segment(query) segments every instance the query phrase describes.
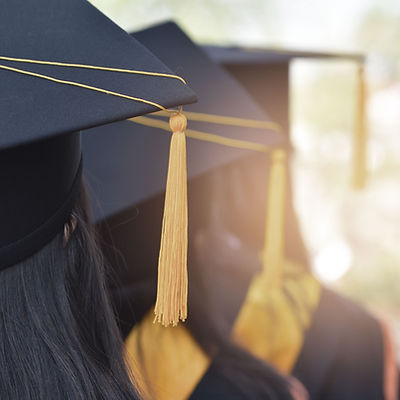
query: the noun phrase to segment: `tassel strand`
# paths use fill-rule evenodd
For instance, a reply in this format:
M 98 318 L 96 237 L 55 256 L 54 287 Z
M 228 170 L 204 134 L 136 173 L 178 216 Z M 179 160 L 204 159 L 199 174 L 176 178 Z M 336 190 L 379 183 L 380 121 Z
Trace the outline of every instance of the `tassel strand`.
M 187 317 L 187 298 L 188 290 L 187 267 L 188 227 L 187 184 L 186 155 L 186 144 L 185 131 L 187 123 L 186 117 L 181 113 L 174 113 L 170 118 L 170 127 L 173 133 L 171 140 L 163 220 L 158 269 L 158 287 L 154 322 L 160 322 L 163 326 L 177 325 L 180 320 L 184 321 Z
M 282 149 L 276 149 L 271 154 L 271 163 L 269 180 L 266 219 L 266 225 L 265 240 L 263 258 L 263 273 L 267 287 L 279 287 L 282 281 L 284 257 L 285 233 L 284 231 L 285 219 L 286 183 L 286 152 Z
M 362 189 L 365 187 L 367 176 L 366 157 L 367 159 L 367 135 L 365 123 L 365 101 L 366 93 L 364 68 L 363 65 L 359 65 L 357 78 L 358 82 L 356 117 L 353 139 L 353 167 L 352 186 L 356 189 Z

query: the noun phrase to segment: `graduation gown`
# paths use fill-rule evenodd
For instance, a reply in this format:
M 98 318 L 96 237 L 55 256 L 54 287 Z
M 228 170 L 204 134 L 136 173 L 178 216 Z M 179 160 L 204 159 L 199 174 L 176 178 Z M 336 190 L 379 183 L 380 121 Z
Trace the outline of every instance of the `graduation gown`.
M 251 329 L 238 329 L 240 319 L 242 319 L 248 297 L 239 313 L 231 339 L 254 355 L 274 365 L 283 373 L 291 373 L 305 386 L 311 400 L 344 400 L 357 399 L 376 400 L 380 399 L 393 400 L 397 399 L 395 375 L 397 371 L 385 331 L 379 321 L 353 302 L 325 288 L 316 289 L 315 283 L 311 280 L 297 287 L 291 294 L 307 288 L 314 291 L 314 300 L 310 295 L 304 303 L 297 299 L 291 300 L 296 314 L 286 308 L 285 317 L 271 318 L 275 311 L 284 311 L 285 306 L 283 299 L 288 295 L 282 295 L 280 300 L 274 300 L 273 296 L 268 299 L 271 304 L 264 310 L 271 315 L 264 321 L 275 324 L 269 328 L 258 321 L 263 318 L 254 319 Z M 176 328 L 165 328 L 153 325 L 151 311 L 131 332 L 127 340 L 128 350 L 135 359 L 140 355 L 144 358 L 145 371 L 151 371 L 148 377 L 157 389 L 152 395 L 157 399 L 239 399 L 243 398 L 219 372 L 212 361 L 196 342 L 191 334 L 183 324 Z M 286 330 L 296 331 L 296 327 L 287 320 L 288 313 L 295 317 L 302 313 L 298 308 L 316 301 L 309 314 L 309 321 L 305 315 L 296 334 L 284 336 Z M 259 311 L 253 308 L 248 316 L 255 317 Z M 277 340 L 280 331 L 283 335 L 283 339 Z M 257 395 L 252 396 L 249 391 L 249 398 L 257 399 Z M 249 320 L 244 317 L 244 322 L 249 326 Z
M 210 263 L 216 259 L 216 253 L 207 245 L 201 255 L 210 257 L 200 262 L 195 256 L 194 247 L 189 247 L 189 321 L 176 328 L 165 328 L 152 323 L 152 310 L 156 295 L 158 242 L 163 198 L 159 196 L 135 207 L 134 219 L 130 210 L 108 220 L 107 225 L 112 228 L 112 238 L 107 238 L 107 227 L 103 227 L 102 241 L 117 247 L 117 252 L 105 249 L 109 260 L 123 284 L 112 291 L 121 328 L 133 360 L 140 355 L 147 357 L 146 366 L 141 365 L 140 370 L 149 372 L 154 377 L 149 379 L 152 385 L 161 385 L 160 393 L 166 393 L 166 399 L 213 398 L 233 398 L 231 385 L 220 375 L 212 360 L 195 337 L 198 330 L 193 321 L 197 318 L 199 325 L 203 319 L 195 313 L 208 306 L 196 307 L 193 300 L 209 301 L 209 308 L 225 303 L 228 307 L 219 314 L 228 320 L 227 327 L 234 343 L 261 360 L 273 365 L 284 374 L 292 374 L 304 384 L 313 400 L 352 399 L 356 396 L 368 400 L 395 400 L 395 395 L 387 396 L 394 391 L 395 379 L 388 379 L 386 371 L 397 371 L 392 358 L 387 356 L 390 352 L 381 324 L 361 307 L 322 287 L 303 265 L 303 257 L 298 254 L 299 234 L 294 235 L 296 222 L 293 210 L 287 211 L 286 248 L 287 259 L 282 287 L 273 291 L 256 284 L 261 267 L 256 250 L 251 249 L 246 253 L 243 248 L 232 256 L 230 251 L 220 253 L 221 260 L 230 265 L 218 269 Z M 237 165 L 237 172 L 243 175 L 239 180 L 236 174 L 220 175 L 221 179 L 205 176 L 189 184 L 191 232 L 201 231 L 215 223 L 215 206 L 220 206 L 218 215 L 222 216 L 217 228 L 233 233 L 245 243 L 256 243 L 255 248 L 261 248 L 263 241 L 263 219 L 257 211 L 265 208 L 265 199 L 256 191 L 260 186 L 256 183 L 262 180 L 256 173 L 262 171 L 262 164 L 258 165 L 250 160 Z M 202 295 L 194 295 L 196 284 L 202 281 L 205 287 Z M 213 181 L 219 192 L 209 198 L 213 191 L 209 181 Z M 168 397 L 169 387 L 181 390 Z M 253 228 L 257 220 L 261 220 L 258 232 Z M 192 237 L 188 246 L 194 246 L 196 238 Z M 239 181 L 241 190 L 233 191 Z M 255 207 L 248 207 L 250 197 Z M 219 242 L 214 249 L 222 249 Z M 253 223 L 243 224 L 251 218 Z M 191 356 L 179 358 L 177 354 Z
M 305 336 L 303 346 L 292 372 L 308 389 L 311 399 L 332 400 L 339 399 L 343 400 L 358 399 L 398 399 L 397 380 L 398 373 L 394 355 L 394 349 L 387 331 L 384 325 L 354 302 L 347 299 L 328 289 L 324 288 L 321 293 L 319 304 L 314 313 L 312 322 Z
M 160 400 L 175 399 L 207 399 L 211 398 L 254 399 L 260 398 L 255 388 L 248 386 L 246 395 L 240 393 L 219 370 L 214 361 L 199 344 L 186 324 L 166 328 L 158 324 L 153 324 L 153 312 L 151 308 L 138 324 L 134 326 L 126 340 L 129 357 L 136 376 L 149 391 L 148 397 Z M 270 364 L 272 360 L 285 375 L 294 363 L 302 344 L 302 332 L 311 322 L 309 309 L 313 309 L 317 304 L 320 288 L 316 280 L 291 264 L 283 289 L 272 290 L 264 296 L 259 296 L 263 281 L 258 279 L 254 280 L 234 324 L 232 339 L 234 343 Z M 304 390 L 294 381 L 292 390 L 294 398 L 306 399 Z M 206 331 L 208 322 L 204 319 L 205 329 Z M 253 321 L 253 326 L 249 327 L 249 321 Z

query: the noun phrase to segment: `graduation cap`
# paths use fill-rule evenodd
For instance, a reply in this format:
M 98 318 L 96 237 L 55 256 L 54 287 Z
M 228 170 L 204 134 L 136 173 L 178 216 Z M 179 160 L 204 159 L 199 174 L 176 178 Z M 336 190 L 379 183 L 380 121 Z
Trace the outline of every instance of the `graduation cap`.
M 173 23 L 166 23 L 132 35 L 153 52 L 170 67 L 186 79 L 199 96 L 199 102 L 186 107 L 184 111 L 189 123 L 187 131 L 188 177 L 191 181 L 207 173 L 258 152 L 272 154 L 270 183 L 278 190 L 272 190 L 268 206 L 269 234 L 268 247 L 281 250 L 283 238 L 276 226 L 282 223 L 282 194 L 285 184 L 284 159 L 286 140 L 279 127 L 252 99 L 234 78 L 214 62 Z M 95 128 L 96 135 L 86 135 L 83 140 L 84 152 L 86 159 L 86 175 L 97 198 L 97 219 L 106 221 L 111 229 L 112 246 L 120 250 L 129 266 L 137 265 L 137 269 L 149 260 L 138 260 L 142 248 L 133 247 L 130 243 L 134 231 L 143 238 L 143 245 L 151 246 L 150 240 L 161 233 L 153 229 L 144 221 L 145 208 L 136 206 L 148 203 L 164 192 L 166 177 L 164 167 L 168 162 L 169 135 L 164 131 L 168 129 L 160 114 L 149 118 L 137 118 L 105 127 Z M 161 218 L 161 214 L 153 209 L 147 216 L 152 220 Z M 160 282 L 164 273 L 159 269 L 158 304 L 160 295 Z M 166 324 L 178 322 L 168 318 L 161 321 Z M 148 257 L 155 257 L 154 247 Z M 129 186 L 125 184 L 127 178 L 133 183 Z M 142 220 L 144 226 L 138 227 Z
M 195 94 L 160 61 L 138 42 L 122 30 L 86 1 L 82 0 L 42 0 L 32 1 L 14 0 L 2 8 L 0 15 L 0 35 L 3 39 L 0 45 L 0 101 L 1 105 L 0 132 L 0 173 L 2 185 L 0 200 L 0 270 L 12 266 L 33 255 L 61 231 L 71 212 L 80 188 L 82 164 L 81 159 L 80 130 L 195 101 Z
M 302 59 L 347 61 L 354 62 L 358 67 L 358 93 L 357 106 L 353 140 L 353 156 L 352 183 L 355 188 L 363 188 L 366 180 L 366 138 L 365 115 L 365 90 L 364 67 L 366 57 L 361 54 L 319 52 L 305 51 L 238 47 L 204 46 L 204 49 L 212 59 L 225 67 L 246 89 L 264 110 L 268 110 L 270 114 L 283 128 L 284 132 L 290 132 L 289 112 L 290 104 L 289 94 L 290 86 L 290 66 L 294 60 Z

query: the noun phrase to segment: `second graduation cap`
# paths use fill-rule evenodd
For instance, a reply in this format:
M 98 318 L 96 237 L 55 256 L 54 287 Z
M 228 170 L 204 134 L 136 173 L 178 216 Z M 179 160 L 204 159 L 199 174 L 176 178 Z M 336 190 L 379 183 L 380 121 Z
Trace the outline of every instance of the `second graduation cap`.
M 83 144 L 86 158 L 86 175 L 97 198 L 97 218 L 111 237 L 112 244 L 123 257 L 118 262 L 127 263 L 129 272 L 122 270 L 125 285 L 132 275 L 146 287 L 147 283 L 152 284 L 157 263 L 157 250 L 160 232 L 162 210 L 158 206 L 147 215 L 151 220 L 147 224 L 144 217 L 146 207 L 164 192 L 166 177 L 165 168 L 168 163 L 168 149 L 170 137 L 163 129 L 158 129 L 163 123 L 159 116 L 150 120 L 138 120 L 139 124 L 129 121 L 95 129 L 97 141 L 90 135 L 85 136 Z M 265 114 L 233 78 L 217 65 L 172 22 L 133 34 L 136 38 L 179 74 L 183 76 L 198 95 L 199 103 L 183 109 L 189 119 L 187 132 L 188 178 L 192 180 L 213 170 L 253 154 L 252 145 L 259 150 L 273 149 L 286 144 L 284 135 L 280 132 L 280 127 Z M 142 247 L 135 247 L 134 235 L 141 237 Z M 151 264 L 151 271 L 141 268 Z M 105 157 L 97 156 L 104 153 L 104 149 L 108 149 Z M 128 180 L 133 183 L 128 186 L 124 183 Z M 142 122 L 154 126 L 142 126 Z M 144 252 L 148 257 L 141 257 Z M 112 131 L 112 141 L 109 135 Z
M 321 52 L 279 49 L 235 47 L 211 46 L 204 46 L 204 49 L 213 60 L 226 68 L 246 89 L 263 109 L 269 111 L 274 119 L 281 124 L 285 132 L 290 133 L 290 68 L 293 62 L 300 59 L 323 61 L 339 61 L 352 62 L 357 66 L 356 109 L 353 136 L 352 184 L 354 188 L 359 189 L 365 186 L 367 175 L 366 159 L 367 155 L 367 131 L 365 113 L 366 90 L 365 73 L 365 65 L 366 59 L 365 55 L 354 53 Z
M 30 257 L 38 251 L 62 230 L 71 213 L 81 182 L 81 148 L 79 131 L 87 128 L 144 114 L 158 109 L 195 101 L 195 94 L 158 59 L 138 42 L 122 30 L 86 1 L 82 0 L 45 0 L 29 1 L 15 0 L 2 9 L 0 16 L 0 34 L 3 39 L 0 45 L 0 99 L 1 107 L 0 130 L 0 172 L 3 192 L 0 197 L 0 269 L 9 268 Z

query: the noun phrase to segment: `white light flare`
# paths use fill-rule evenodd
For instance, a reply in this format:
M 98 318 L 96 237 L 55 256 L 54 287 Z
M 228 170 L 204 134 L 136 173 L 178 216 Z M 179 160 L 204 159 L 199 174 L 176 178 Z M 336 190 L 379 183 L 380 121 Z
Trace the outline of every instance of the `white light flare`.
M 348 272 L 352 265 L 354 258 L 352 250 L 346 242 L 342 240 L 337 240 L 326 245 L 317 253 L 313 260 L 313 271 L 322 282 L 327 283 L 331 283 L 336 281 L 343 277 Z

